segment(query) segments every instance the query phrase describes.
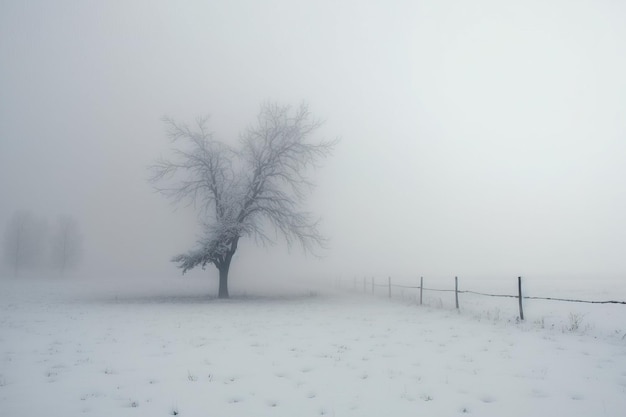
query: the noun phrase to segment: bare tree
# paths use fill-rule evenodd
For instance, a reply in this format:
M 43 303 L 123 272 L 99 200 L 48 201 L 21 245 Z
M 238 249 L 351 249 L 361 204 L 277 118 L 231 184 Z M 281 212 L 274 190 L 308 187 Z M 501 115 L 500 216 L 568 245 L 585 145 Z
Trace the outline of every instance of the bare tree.
M 194 130 L 169 118 L 164 118 L 171 140 L 180 145 L 173 150 L 174 159 L 160 159 L 153 168 L 152 182 L 159 183 L 168 180 L 171 186 L 156 188 L 177 203 L 186 200 L 198 206 L 201 214 L 202 232 L 195 249 L 174 257 L 173 261 L 185 272 L 197 266 L 215 265 L 219 272 L 219 298 L 228 298 L 228 272 L 241 237 L 252 236 L 260 243 L 271 243 L 281 234 L 289 244 L 298 243 L 307 252 L 325 244 L 325 239 L 318 230 L 318 221 L 301 208 L 306 192 L 312 185 L 307 175 L 317 162 L 331 153 L 336 141 L 312 141 L 312 136 L 320 126 L 320 121 L 313 120 L 306 104 L 294 110 L 287 106 L 268 103 L 262 105 L 255 125 L 248 128 L 240 137 L 240 149 L 235 149 L 215 140 L 206 127 L 207 118 L 198 119 Z
M 17 210 L 8 223 L 5 231 L 4 242 L 4 257 L 6 262 L 13 270 L 15 276 L 18 276 L 20 271 L 25 267 L 30 268 L 41 267 L 44 261 L 45 250 L 44 243 L 47 232 L 47 225 L 45 220 L 37 218 L 29 210 Z
M 52 236 L 51 245 L 51 258 L 52 266 L 58 270 L 60 274 L 64 274 L 66 270 L 77 266 L 81 258 L 82 252 L 82 237 L 78 223 L 73 217 L 67 215 L 59 216 L 55 231 Z

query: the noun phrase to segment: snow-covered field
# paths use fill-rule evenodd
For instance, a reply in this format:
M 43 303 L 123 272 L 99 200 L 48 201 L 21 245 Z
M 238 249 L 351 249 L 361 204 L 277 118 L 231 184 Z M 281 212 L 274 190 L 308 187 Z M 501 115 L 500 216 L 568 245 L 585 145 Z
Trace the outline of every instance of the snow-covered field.
M 428 295 L 427 306 L 416 306 L 407 294 L 391 299 L 349 293 L 301 292 L 283 296 L 246 296 L 224 301 L 207 298 L 208 285 L 194 280 L 174 280 L 156 290 L 143 284 L 128 292 L 110 287 L 97 290 L 75 281 L 56 282 L 0 280 L 0 415 L 7 416 L 282 416 L 453 416 L 469 414 L 479 416 L 626 416 L 626 306 L 587 306 L 529 303 L 526 323 L 516 323 L 514 300 L 503 300 L 462 297 L 460 314 L 449 307 L 448 295 Z M 582 326 L 572 329 L 570 311 L 582 316 Z

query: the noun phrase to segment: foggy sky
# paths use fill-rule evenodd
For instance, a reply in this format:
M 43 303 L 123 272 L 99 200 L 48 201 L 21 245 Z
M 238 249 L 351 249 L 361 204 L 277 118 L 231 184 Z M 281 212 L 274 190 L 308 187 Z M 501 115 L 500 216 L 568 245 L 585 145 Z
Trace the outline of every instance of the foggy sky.
M 306 206 L 324 220 L 320 229 L 332 239 L 326 257 L 320 261 L 284 247 L 258 248 L 250 241 L 240 244 L 230 279 L 309 276 L 502 276 L 624 276 L 626 265 L 626 3 L 614 1 L 353 1 L 16 1 L 0 0 L 0 226 L 3 230 L 13 211 L 26 208 L 52 221 L 60 214 L 71 214 L 79 221 L 85 238 L 84 274 L 105 277 L 180 275 L 168 259 L 194 245 L 198 226 L 192 209 L 177 209 L 150 187 L 147 167 L 170 148 L 160 119 L 164 114 L 185 122 L 210 113 L 210 125 L 218 138 L 235 145 L 240 131 L 253 122 L 261 102 L 268 100 L 295 104 L 307 100 L 313 113 L 326 121 L 319 135 L 342 139 L 335 152 L 314 176 L 317 185 Z

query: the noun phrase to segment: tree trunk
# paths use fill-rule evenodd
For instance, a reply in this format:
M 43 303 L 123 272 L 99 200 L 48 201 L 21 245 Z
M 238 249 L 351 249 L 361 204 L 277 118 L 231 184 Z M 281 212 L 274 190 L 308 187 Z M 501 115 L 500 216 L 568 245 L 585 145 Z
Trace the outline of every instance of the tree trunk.
M 230 264 L 229 262 L 218 267 L 219 273 L 219 283 L 218 298 L 225 299 L 229 298 L 228 285 L 228 276 Z
M 219 271 L 219 283 L 218 298 L 223 299 L 229 298 L 228 287 L 228 275 L 230 266 L 233 256 L 237 249 L 239 237 L 237 237 L 230 243 L 230 249 L 222 261 L 216 264 Z

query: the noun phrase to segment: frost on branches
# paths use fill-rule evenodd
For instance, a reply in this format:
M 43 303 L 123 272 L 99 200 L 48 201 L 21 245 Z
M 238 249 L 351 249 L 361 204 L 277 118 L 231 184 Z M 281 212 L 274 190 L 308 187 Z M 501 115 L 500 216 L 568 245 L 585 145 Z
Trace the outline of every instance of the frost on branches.
M 193 250 L 173 257 L 173 261 L 185 272 L 197 266 L 215 265 L 220 272 L 219 298 L 228 298 L 227 279 L 231 261 L 241 237 L 253 237 L 260 243 L 272 243 L 274 236 L 282 235 L 289 244 L 297 243 L 307 252 L 324 245 L 325 240 L 318 230 L 316 220 L 301 208 L 306 192 L 312 185 L 307 174 L 323 158 L 330 154 L 337 141 L 314 141 L 312 137 L 321 124 L 312 118 L 305 104 L 296 109 L 269 103 L 261 106 L 256 124 L 248 128 L 241 136 L 239 149 L 234 149 L 215 140 L 206 127 L 207 118 L 198 119 L 194 130 L 169 118 L 163 119 L 168 127 L 168 135 L 177 146 L 173 151 L 173 159 L 161 159 L 154 165 L 152 182 L 169 184 L 157 189 L 176 202 L 186 200 L 199 207 L 203 227 L 201 237 Z M 266 230 L 267 225 L 273 233 Z

